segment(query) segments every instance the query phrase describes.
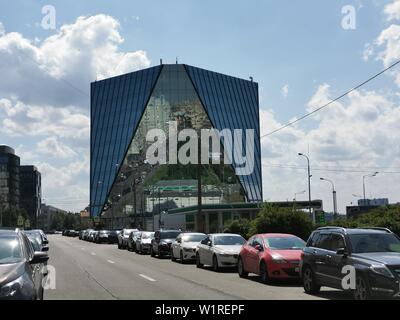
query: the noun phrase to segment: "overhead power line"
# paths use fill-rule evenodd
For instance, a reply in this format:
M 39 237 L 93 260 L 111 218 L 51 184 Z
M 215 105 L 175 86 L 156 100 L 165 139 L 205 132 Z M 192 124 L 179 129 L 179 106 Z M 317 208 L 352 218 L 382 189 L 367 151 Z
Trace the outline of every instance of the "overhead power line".
M 355 91 L 366 84 L 370 82 L 384 73 L 393 68 L 400 63 L 400 60 L 397 61 L 378 73 L 369 78 L 368 79 L 349 90 L 332 100 L 318 108 L 304 115 L 299 118 L 289 122 L 286 124 L 264 135 L 262 135 L 260 139 L 262 139 L 273 134 L 282 130 L 314 114 L 327 107 L 333 103 L 336 102 L 349 94 L 354 91 Z

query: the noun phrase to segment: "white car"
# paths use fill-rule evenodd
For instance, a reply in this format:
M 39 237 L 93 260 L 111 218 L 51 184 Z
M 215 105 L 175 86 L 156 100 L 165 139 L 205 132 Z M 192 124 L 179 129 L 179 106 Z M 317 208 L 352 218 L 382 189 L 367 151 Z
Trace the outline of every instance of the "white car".
M 207 237 L 207 235 L 203 233 L 181 233 L 171 245 L 171 260 L 175 262 L 177 258 L 182 263 L 187 262 L 185 261 L 195 260 L 196 254 L 196 250 L 199 243 Z
M 246 240 L 240 235 L 236 234 L 210 234 L 197 246 L 196 255 L 196 265 L 199 269 L 205 265 L 211 265 L 214 271 L 219 271 L 220 268 L 225 267 L 233 267 L 237 266 L 238 259 L 239 253 L 243 244 Z
M 140 253 L 141 254 L 145 253 L 149 253 L 150 251 L 151 242 L 154 237 L 155 232 L 148 232 L 144 231 L 143 233 L 142 231 L 140 238 L 137 238 L 136 241 L 136 252 Z

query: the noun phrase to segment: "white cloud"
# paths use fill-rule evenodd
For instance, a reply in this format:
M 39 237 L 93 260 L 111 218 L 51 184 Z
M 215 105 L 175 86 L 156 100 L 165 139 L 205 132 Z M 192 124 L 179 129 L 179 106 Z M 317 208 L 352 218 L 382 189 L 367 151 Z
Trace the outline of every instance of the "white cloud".
M 289 92 L 289 86 L 290 85 L 286 84 L 281 88 L 281 93 L 284 98 L 286 98 L 288 96 Z
M 387 16 L 387 20 L 389 21 L 394 20 L 399 20 L 400 18 L 400 0 L 396 0 L 391 3 L 385 6 L 384 11 L 384 12 Z
M 25 38 L 21 34 L 14 32 L 0 34 L 0 67 L 2 74 L 0 81 L 0 97 L 7 97 L 14 96 L 21 102 L 32 105 L 73 106 L 87 109 L 89 105 L 89 83 L 95 80 L 127 72 L 131 72 L 144 67 L 148 67 L 150 63 L 146 53 L 142 50 L 127 52 L 120 51 L 119 47 L 124 41 L 119 32 L 120 25 L 117 20 L 109 16 L 101 14 L 87 17 L 80 17 L 72 24 L 62 26 L 58 33 L 49 37 L 38 43 Z
M 319 176 L 334 180 L 337 189 L 340 212 L 345 213 L 345 206 L 357 200 L 351 195 L 362 193 L 361 176 L 377 167 L 398 167 L 399 169 L 385 169 L 377 170 L 383 172 L 400 171 L 400 127 L 400 108 L 397 96 L 373 91 L 357 91 L 349 95 L 348 99 L 338 102 L 315 114 L 308 120 L 308 124 L 312 124 L 310 129 L 306 129 L 299 124 L 285 129 L 265 138 L 261 141 L 263 153 L 263 174 L 264 198 L 273 200 L 292 201 L 294 193 L 307 189 L 306 168 L 305 160 L 296 155 L 300 152 L 306 153 L 310 150 L 311 167 L 313 176 L 312 181 L 312 198 L 317 199 L 323 199 L 325 210 L 332 210 L 332 202 L 329 186 L 320 181 Z M 381 173 L 378 177 L 369 182 L 367 196 L 378 197 L 387 197 L 394 201 L 399 201 L 400 186 L 396 181 L 399 175 Z M 332 88 L 327 84 L 321 84 L 307 104 L 307 111 L 311 111 L 332 99 Z M 272 131 L 282 125 L 275 118 L 271 110 L 261 110 L 260 115 L 260 121 L 262 134 Z M 307 200 L 308 194 L 298 195 L 298 200 Z M 341 168 L 342 172 L 333 171 Z
M 49 137 L 37 143 L 37 151 L 42 154 L 50 157 L 63 159 L 70 158 L 77 155 L 75 151 L 74 151 L 69 147 L 60 142 L 59 142 L 57 138 L 53 136 L 54 137 Z

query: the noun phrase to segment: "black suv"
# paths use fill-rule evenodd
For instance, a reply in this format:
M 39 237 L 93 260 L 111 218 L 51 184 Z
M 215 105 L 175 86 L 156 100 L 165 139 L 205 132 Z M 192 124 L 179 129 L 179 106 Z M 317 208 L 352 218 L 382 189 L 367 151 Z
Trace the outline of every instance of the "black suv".
M 389 230 L 384 228 L 371 228 L 349 229 L 337 227 L 322 227 L 312 233 L 303 252 L 299 270 L 303 280 L 305 292 L 309 294 L 319 293 L 321 285 L 344 290 L 351 290 L 356 300 L 365 300 L 380 296 L 393 298 L 400 297 L 400 238 Z M 350 279 L 353 273 L 354 278 Z
M 157 255 L 160 257 L 165 256 L 169 256 L 170 254 L 171 246 L 172 242 L 176 239 L 178 235 L 182 233 L 182 231 L 178 230 L 160 230 L 155 232 L 154 237 L 152 240 L 150 248 L 150 255 L 153 257 Z

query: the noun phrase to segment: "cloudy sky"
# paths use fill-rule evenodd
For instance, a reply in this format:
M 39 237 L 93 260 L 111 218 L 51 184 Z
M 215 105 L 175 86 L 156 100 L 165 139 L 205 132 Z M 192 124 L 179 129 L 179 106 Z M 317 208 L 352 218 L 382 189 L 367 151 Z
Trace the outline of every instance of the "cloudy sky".
M 42 173 L 44 202 L 70 210 L 79 210 L 88 204 L 89 158 L 89 86 L 91 81 L 158 64 L 161 57 L 165 63 L 181 62 L 245 78 L 252 76 L 259 83 L 262 133 L 266 134 L 288 122 L 310 112 L 400 59 L 400 1 L 359 0 L 335 1 L 306 0 L 300 1 L 171 0 L 133 1 L 124 0 L 73 1 L 12 0 L 0 2 L 0 143 L 14 146 L 23 164 L 35 164 Z M 340 213 L 362 193 L 362 175 L 379 171 L 378 177 L 367 179 L 367 197 L 388 197 L 391 202 L 400 202 L 400 66 L 394 69 L 338 102 L 293 126 L 262 139 L 264 196 L 266 200 L 292 200 L 295 193 L 307 189 L 305 159 L 298 156 L 298 152 L 308 153 L 311 159 L 312 173 L 312 197 L 324 200 L 324 209 L 332 210 L 330 185 L 318 178 L 332 179 L 336 184 Z M 45 14 L 45 4 L 55 7 L 55 29 L 51 28 Z M 297 196 L 298 201 L 308 199 L 305 193 Z M 355 20 L 347 20 L 348 14 L 354 12 Z

